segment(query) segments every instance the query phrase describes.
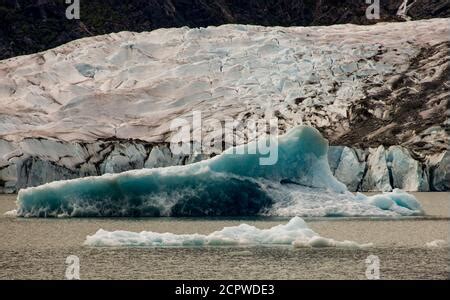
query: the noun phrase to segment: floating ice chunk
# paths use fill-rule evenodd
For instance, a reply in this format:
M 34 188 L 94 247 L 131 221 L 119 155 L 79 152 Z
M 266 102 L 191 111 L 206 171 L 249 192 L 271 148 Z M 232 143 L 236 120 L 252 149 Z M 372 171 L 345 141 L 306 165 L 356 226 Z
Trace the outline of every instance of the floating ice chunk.
M 438 248 L 449 247 L 449 242 L 444 240 L 434 240 L 430 242 L 427 242 L 425 245 L 425 247 L 430 248 Z
M 281 224 L 268 229 L 260 229 L 246 224 L 230 227 L 224 227 L 221 231 L 216 231 L 208 235 L 197 234 L 184 234 L 162 233 L 147 231 L 140 232 L 116 231 L 109 232 L 102 229 L 98 230 L 95 234 L 86 238 L 85 245 L 92 246 L 114 247 L 121 246 L 141 246 L 154 247 L 177 246 L 223 246 L 254 245 L 293 245 L 296 247 L 349 247 L 356 248 L 369 246 L 372 244 L 365 244 L 361 245 L 357 243 L 348 241 L 341 242 L 321 237 L 307 226 L 303 219 L 299 217 L 294 217 L 286 224 Z
M 295 216 L 392 216 L 421 214 L 420 205 L 413 196 L 399 191 L 389 194 L 383 194 L 378 197 L 353 196 L 344 185 L 333 176 L 328 163 L 328 143 L 317 130 L 311 127 L 301 126 L 276 139 L 268 137 L 266 141 L 272 145 L 271 149 L 276 149 L 277 159 L 274 164 L 263 165 L 260 161 L 274 153 L 264 154 L 252 143 L 229 149 L 216 157 L 188 165 L 151 169 L 134 170 L 117 174 L 108 174 L 101 176 L 54 182 L 37 187 L 19 190 L 17 203 L 19 216 L 54 217 L 61 216 L 220 216 L 265 214 L 270 215 Z M 255 154 L 249 154 L 252 147 L 257 150 Z
M 15 209 L 13 210 L 11 210 L 4 213 L 5 216 L 17 216 L 17 210 Z
M 407 210 L 399 212 L 384 209 L 369 201 L 370 198 L 360 193 L 355 196 L 350 192 L 342 193 L 337 193 L 293 185 L 283 185 L 273 186 L 272 188 L 268 188 L 268 192 L 272 198 L 277 199 L 269 209 L 262 213 L 266 215 L 285 216 L 290 216 L 297 215 L 303 217 L 340 217 L 363 216 L 371 216 L 390 217 L 402 215 L 406 215 L 419 214 L 416 212 Z
M 388 210 L 396 212 L 402 215 L 417 215 L 424 214 L 420 204 L 414 196 L 403 191 L 395 188 L 393 192 L 385 192 L 381 194 L 370 196 L 366 196 L 360 193 L 357 194 L 357 199 L 364 201 L 377 207 L 383 210 Z
M 263 181 L 279 183 L 285 180 L 304 186 L 318 187 L 336 192 L 342 192 L 346 190 L 345 186 L 333 177 L 327 163 L 327 142 L 316 129 L 309 127 L 298 127 L 277 140 L 271 140 L 278 151 L 278 159 L 274 165 L 260 165 L 260 158 L 267 157 L 258 151 L 254 154 L 248 154 L 252 144 L 231 148 L 224 153 L 211 159 L 188 165 L 154 169 L 135 170 L 118 174 L 108 174 L 101 176 L 54 182 L 37 187 L 20 190 L 18 197 L 18 215 L 23 216 L 55 216 L 63 214 L 71 216 L 148 216 L 173 215 L 254 215 L 274 201 L 266 191 Z M 247 154 L 232 154 L 235 152 Z

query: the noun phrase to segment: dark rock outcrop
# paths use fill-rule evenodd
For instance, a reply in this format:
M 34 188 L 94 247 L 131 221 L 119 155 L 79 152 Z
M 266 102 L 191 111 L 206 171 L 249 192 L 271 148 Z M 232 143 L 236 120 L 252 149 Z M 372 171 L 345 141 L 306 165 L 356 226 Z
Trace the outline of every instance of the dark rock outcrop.
M 67 5 L 64 0 L 0 0 L 0 59 L 46 50 L 79 38 L 121 31 L 148 31 L 159 28 L 180 27 L 184 26 L 197 27 L 235 23 L 271 26 L 297 26 L 326 25 L 350 23 L 357 24 L 372 24 L 379 21 L 404 21 L 395 14 L 404 0 L 380 1 L 380 20 L 370 20 L 366 18 L 365 13 L 368 6 L 364 0 L 345 0 L 341 1 L 329 0 L 219 0 L 100 0 L 80 1 L 80 20 L 68 20 L 65 16 Z M 450 0 L 416 0 L 406 14 L 413 20 L 450 16 Z

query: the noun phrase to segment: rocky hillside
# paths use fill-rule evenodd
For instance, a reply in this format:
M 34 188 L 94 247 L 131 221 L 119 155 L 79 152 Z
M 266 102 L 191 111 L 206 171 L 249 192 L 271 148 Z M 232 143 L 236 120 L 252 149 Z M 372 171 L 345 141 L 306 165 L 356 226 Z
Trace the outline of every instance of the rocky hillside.
M 448 154 L 449 136 L 449 19 L 428 20 L 394 23 L 382 23 L 370 26 L 342 25 L 318 27 L 270 27 L 239 25 L 228 25 L 198 29 L 181 28 L 139 33 L 125 32 L 81 39 L 41 53 L 0 61 L 0 188 L 7 192 L 53 180 L 122 171 L 137 168 L 187 163 L 215 154 L 178 157 L 171 154 L 166 145 L 173 133 L 170 129 L 170 121 L 179 116 L 191 120 L 193 109 L 202 112 L 204 135 L 211 133 L 215 121 L 231 118 L 241 121 L 237 143 L 242 143 L 252 138 L 245 134 L 245 120 L 277 117 L 279 133 L 300 124 L 313 125 L 331 141 L 330 164 L 335 175 L 353 190 L 388 190 L 397 187 L 409 190 L 449 190 Z
M 0 59 L 46 50 L 79 38 L 123 31 L 149 31 L 159 28 L 180 27 L 184 26 L 195 27 L 236 23 L 270 26 L 296 26 L 327 25 L 351 23 L 356 24 L 372 24 L 379 21 L 405 21 L 396 15 L 403 0 L 380 1 L 380 20 L 368 20 L 365 16 L 367 5 L 364 0 L 248 0 L 244 1 L 238 0 L 103 0 L 80 1 L 80 20 L 67 20 L 65 16 L 66 7 L 65 0 L 0 0 Z M 416 0 L 406 14 L 413 20 L 441 17 L 450 17 L 450 0 Z

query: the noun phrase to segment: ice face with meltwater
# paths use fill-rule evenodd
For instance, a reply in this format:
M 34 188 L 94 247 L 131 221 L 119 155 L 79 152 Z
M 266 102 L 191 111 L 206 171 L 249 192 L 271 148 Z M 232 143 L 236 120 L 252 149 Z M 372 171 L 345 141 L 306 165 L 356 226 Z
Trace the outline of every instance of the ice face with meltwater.
M 304 126 L 300 126 L 292 129 L 286 134 L 270 141 L 276 144 L 278 159 L 273 165 L 260 165 L 260 159 L 268 156 L 256 150 L 256 154 L 249 154 L 247 150 L 252 144 L 230 148 L 220 155 L 194 164 L 161 168 L 136 170 L 115 174 L 53 182 L 40 186 L 21 190 L 18 195 L 16 212 L 17 216 L 34 217 L 64 216 L 79 217 L 142 216 L 237 216 L 260 215 L 291 216 L 397 216 L 423 214 L 421 206 L 414 196 L 398 190 L 369 197 L 360 194 L 354 195 L 332 175 L 327 159 L 328 143 L 315 128 Z

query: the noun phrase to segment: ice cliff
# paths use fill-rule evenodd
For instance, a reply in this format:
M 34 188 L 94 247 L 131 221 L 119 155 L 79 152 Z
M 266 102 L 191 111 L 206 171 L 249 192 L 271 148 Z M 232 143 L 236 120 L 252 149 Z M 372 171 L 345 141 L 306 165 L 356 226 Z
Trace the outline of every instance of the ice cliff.
M 13 193 L 22 188 L 37 186 L 57 180 L 64 180 L 89 176 L 96 176 L 108 173 L 117 173 L 135 169 L 161 167 L 190 164 L 210 157 L 210 155 L 173 155 L 167 143 L 155 144 L 137 141 L 66 142 L 51 140 L 29 138 L 17 143 L 9 142 L 0 140 L 0 193 Z M 350 191 L 389 191 L 398 188 L 408 191 L 427 191 L 431 190 L 444 191 L 449 190 L 450 184 L 449 156 L 448 151 L 431 156 L 424 162 L 418 161 L 411 156 L 406 148 L 397 146 L 362 149 L 344 146 L 330 146 L 328 153 L 328 160 L 332 173 L 336 178 L 347 186 Z
M 240 121 L 272 115 L 278 117 L 281 134 L 300 124 L 314 126 L 335 146 L 330 149 L 329 157 L 332 173 L 351 190 L 391 190 L 398 187 L 407 190 L 449 190 L 448 154 L 449 41 L 449 19 L 433 19 L 398 23 L 381 23 L 369 26 L 341 25 L 322 27 L 270 27 L 234 25 L 193 29 L 185 27 L 138 33 L 123 32 L 81 39 L 44 52 L 0 61 L 0 192 L 16 192 L 21 188 L 39 185 L 51 181 L 151 167 L 186 164 L 210 157 L 199 155 L 178 157 L 171 154 L 166 145 L 172 133 L 169 128 L 170 120 L 179 117 L 189 118 L 193 109 L 203 112 L 205 129 L 212 118 L 233 118 Z M 248 137 L 243 135 L 236 144 L 243 144 Z

